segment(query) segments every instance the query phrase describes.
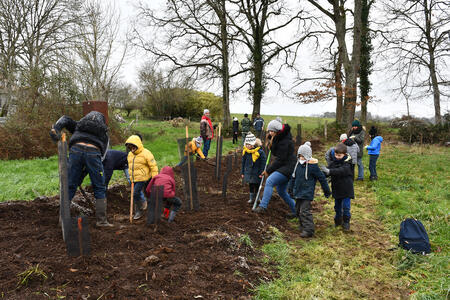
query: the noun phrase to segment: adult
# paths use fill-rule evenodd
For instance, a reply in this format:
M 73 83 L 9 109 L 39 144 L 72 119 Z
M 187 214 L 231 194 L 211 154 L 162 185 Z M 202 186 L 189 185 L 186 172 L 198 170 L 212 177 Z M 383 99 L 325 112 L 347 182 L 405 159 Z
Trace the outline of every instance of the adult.
M 252 124 L 250 119 L 248 118 L 248 114 L 246 113 L 245 112 L 244 117 L 241 122 L 242 130 L 242 145 L 244 145 L 245 139 L 246 136 L 248 132 L 250 132 Z
M 55 142 L 59 140 L 61 136 L 61 132 L 65 127 L 72 135 L 69 141 L 69 165 L 68 176 L 69 202 L 73 198 L 83 175 L 83 168 L 89 173 L 95 197 L 97 226 L 105 227 L 114 226 L 107 221 L 106 212 L 107 204 L 104 171 L 102 161 L 102 157 L 106 152 L 109 144 L 108 129 L 106 124 L 104 114 L 93 110 L 77 122 L 67 116 L 61 117 L 53 126 L 50 132 L 50 136 Z
M 114 171 L 115 170 L 122 170 L 129 181 L 128 163 L 127 158 L 128 153 L 117 150 L 107 150 L 105 158 L 103 162 L 105 181 L 105 187 L 107 191 L 108 186 Z
M 256 137 L 261 139 L 262 134 L 264 127 L 264 120 L 260 115 L 258 112 L 256 115 L 256 117 L 253 122 L 253 126 L 256 133 Z
M 204 109 L 203 115 L 201 119 L 200 126 L 200 134 L 204 142 L 203 149 L 203 153 L 205 157 L 206 158 L 207 158 L 209 149 L 210 149 L 211 141 L 214 137 L 214 130 L 211 119 L 210 118 L 210 112 L 208 109 Z
M 365 131 L 362 126 L 358 120 L 354 120 L 352 123 L 352 128 L 349 133 L 348 135 L 350 139 L 354 140 L 357 144 L 359 148 L 357 155 L 358 175 L 356 180 L 360 180 L 361 182 L 364 178 L 364 168 L 362 160 L 363 155 L 364 151 L 363 152 L 364 145 Z
M 239 124 L 238 118 L 234 116 L 232 124 L 233 136 L 233 144 L 237 143 L 238 141 Z
M 291 213 L 288 215 L 291 217 L 296 215 L 295 202 L 289 195 L 287 192 L 287 186 L 290 178 L 294 170 L 295 166 L 297 160 L 294 153 L 294 144 L 292 138 L 290 125 L 286 124 L 283 125 L 280 118 L 270 121 L 267 127 L 270 140 L 269 147 L 272 157 L 274 158 L 263 175 L 267 178 L 262 199 L 256 210 L 257 213 L 265 213 L 273 192 L 273 188 L 276 187 L 278 193 L 283 200 L 287 203 L 290 208 Z

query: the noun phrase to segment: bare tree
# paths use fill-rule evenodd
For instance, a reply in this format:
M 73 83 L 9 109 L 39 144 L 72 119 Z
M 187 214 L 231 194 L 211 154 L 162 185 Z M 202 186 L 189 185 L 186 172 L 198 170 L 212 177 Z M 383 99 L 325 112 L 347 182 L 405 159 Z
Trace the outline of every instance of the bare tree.
M 222 85 L 223 111 L 223 121 L 225 126 L 229 126 L 231 122 L 229 106 L 230 84 L 230 47 L 228 18 L 226 13 L 228 0 L 201 0 L 167 0 L 164 14 L 158 14 L 151 9 L 141 4 L 139 8 L 141 17 L 146 23 L 145 25 L 156 29 L 157 33 L 152 41 L 148 41 L 140 30 L 136 30 L 138 45 L 155 56 L 157 62 L 169 62 L 173 67 L 170 73 L 185 69 L 190 70 L 190 77 L 197 79 L 221 80 Z
M 360 0 L 354 0 L 353 11 L 345 7 L 346 0 L 329 0 L 330 8 L 327 8 L 315 0 L 307 0 L 334 23 L 336 38 L 338 42 L 338 61 L 337 66 L 339 66 L 341 61 L 344 69 L 345 79 L 344 98 L 343 117 L 343 121 L 346 125 L 350 125 L 354 118 L 356 105 L 357 93 L 357 79 L 360 66 L 361 52 L 361 33 L 362 25 L 361 21 L 362 5 Z M 347 15 L 353 16 L 353 28 L 352 49 L 351 56 L 347 44 Z
M 383 31 L 384 42 L 388 50 L 385 54 L 386 59 L 397 70 L 396 77 L 400 78 L 401 92 L 411 86 L 421 93 L 416 97 L 423 97 L 432 93 L 435 112 L 434 116 L 436 124 L 442 122 L 440 105 L 443 89 L 449 80 L 446 76 L 448 72 L 448 64 L 450 44 L 449 32 L 450 16 L 450 7 L 448 1 L 442 0 L 405 0 L 401 1 L 385 0 L 385 9 L 389 14 L 387 22 L 392 29 Z M 423 76 L 422 70 L 426 70 L 429 76 Z
M 252 117 L 254 118 L 260 111 L 262 98 L 267 87 L 268 80 L 272 80 L 281 87 L 281 83 L 277 81 L 274 74 L 269 75 L 266 67 L 277 59 L 280 59 L 279 71 L 282 67 L 294 68 L 294 62 L 296 61 L 298 49 L 301 43 L 315 34 L 310 29 L 310 16 L 305 16 L 303 11 L 299 9 L 294 13 L 288 9 L 285 1 L 281 0 L 232 0 L 230 1 L 238 7 L 231 14 L 230 21 L 237 30 L 240 35 L 233 39 L 243 44 L 249 52 L 247 59 L 240 62 L 242 68 L 239 73 L 250 73 L 249 79 L 242 84 L 238 89 L 248 85 L 250 86 L 250 92 L 253 105 Z M 290 41 L 283 43 L 274 37 L 278 34 L 291 28 L 296 28 L 296 34 Z
M 79 79 L 86 99 L 92 100 L 109 101 L 111 96 L 113 86 L 121 68 L 127 51 L 127 45 L 119 43 L 119 25 L 120 17 L 114 6 L 108 5 L 101 5 L 100 0 L 90 0 L 85 3 L 82 12 L 83 16 L 79 21 L 77 27 L 77 39 L 73 45 L 79 61 L 76 66 L 79 73 Z

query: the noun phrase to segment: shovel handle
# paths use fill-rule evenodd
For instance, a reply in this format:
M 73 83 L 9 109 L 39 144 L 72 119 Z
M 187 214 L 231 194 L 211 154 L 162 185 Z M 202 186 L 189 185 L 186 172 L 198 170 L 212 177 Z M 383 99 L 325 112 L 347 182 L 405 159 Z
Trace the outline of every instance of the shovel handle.
M 133 214 L 134 198 L 134 182 L 132 182 L 131 185 L 131 196 L 130 207 L 130 211 L 129 218 L 131 224 L 133 219 Z

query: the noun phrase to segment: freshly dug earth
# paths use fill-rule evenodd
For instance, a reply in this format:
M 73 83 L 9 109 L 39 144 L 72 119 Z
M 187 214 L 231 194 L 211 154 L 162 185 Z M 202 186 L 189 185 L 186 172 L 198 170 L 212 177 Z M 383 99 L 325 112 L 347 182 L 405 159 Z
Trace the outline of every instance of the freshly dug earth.
M 252 289 L 262 280 L 271 280 L 276 273 L 267 265 L 263 265 L 261 258 L 263 254 L 255 249 L 271 238 L 270 226 L 275 226 L 288 237 L 298 234 L 294 226 L 286 221 L 287 207 L 275 193 L 266 215 L 252 213 L 248 203 L 248 187 L 244 186 L 240 177 L 240 161 L 235 163 L 228 185 L 228 199 L 223 199 L 221 194 L 222 184 L 214 179 L 214 168 L 212 160 L 196 162 L 198 173 L 199 211 L 191 212 L 181 210 L 171 225 L 164 220 L 157 226 L 146 226 L 144 219 L 130 224 L 128 218 L 130 189 L 125 186 L 112 186 L 108 192 L 108 217 L 114 224 L 113 228 L 99 229 L 94 226 L 96 220 L 92 215 L 89 220 L 92 245 L 92 254 L 88 257 L 69 258 L 67 254 L 58 220 L 58 197 L 37 199 L 29 202 L 21 201 L 0 204 L 0 248 L 2 252 L 0 259 L 0 296 L 6 299 L 42 299 L 62 297 L 81 299 L 169 298 L 178 299 L 199 298 L 212 299 L 247 298 L 252 295 Z M 46 277 L 30 271 L 27 283 L 17 284 L 26 275 L 17 275 L 38 266 Z M 180 171 L 176 169 L 177 193 L 182 199 L 183 189 Z M 321 203 L 315 203 L 315 209 L 320 209 Z M 247 234 L 251 239 L 253 246 L 249 245 Z

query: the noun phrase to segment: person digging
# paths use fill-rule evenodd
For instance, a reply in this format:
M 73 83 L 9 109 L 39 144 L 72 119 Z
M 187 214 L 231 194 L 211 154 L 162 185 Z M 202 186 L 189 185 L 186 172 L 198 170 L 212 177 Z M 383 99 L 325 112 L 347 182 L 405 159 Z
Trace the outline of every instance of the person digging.
M 205 159 L 205 155 L 203 153 L 201 149 L 202 141 L 203 143 L 203 139 L 200 135 L 199 137 L 194 138 L 189 142 L 187 146 L 185 146 L 185 150 L 184 155 L 182 159 L 176 166 L 176 167 L 180 167 L 186 163 L 188 158 L 188 155 L 196 155 L 197 158 Z
M 114 226 L 108 222 L 106 214 L 107 206 L 106 192 L 104 170 L 102 162 L 102 156 L 104 156 L 107 150 L 109 142 L 108 131 L 104 115 L 96 111 L 92 111 L 78 121 L 75 121 L 68 116 L 62 116 L 52 127 L 49 133 L 52 140 L 56 142 L 60 141 L 62 129 L 67 129 L 72 135 L 69 141 L 69 160 L 68 179 L 69 201 L 73 199 L 79 184 L 82 179 L 84 169 L 88 172 L 93 188 L 95 199 L 97 226 L 102 227 L 109 227 Z
M 152 178 L 146 189 L 146 195 L 150 198 L 151 189 L 153 185 L 158 186 L 164 186 L 163 203 L 164 201 L 164 209 L 163 216 L 167 219 L 169 223 L 173 222 L 177 212 L 182 206 L 182 201 L 176 196 L 176 186 L 175 182 L 173 169 L 168 166 L 164 166 L 159 174 Z

